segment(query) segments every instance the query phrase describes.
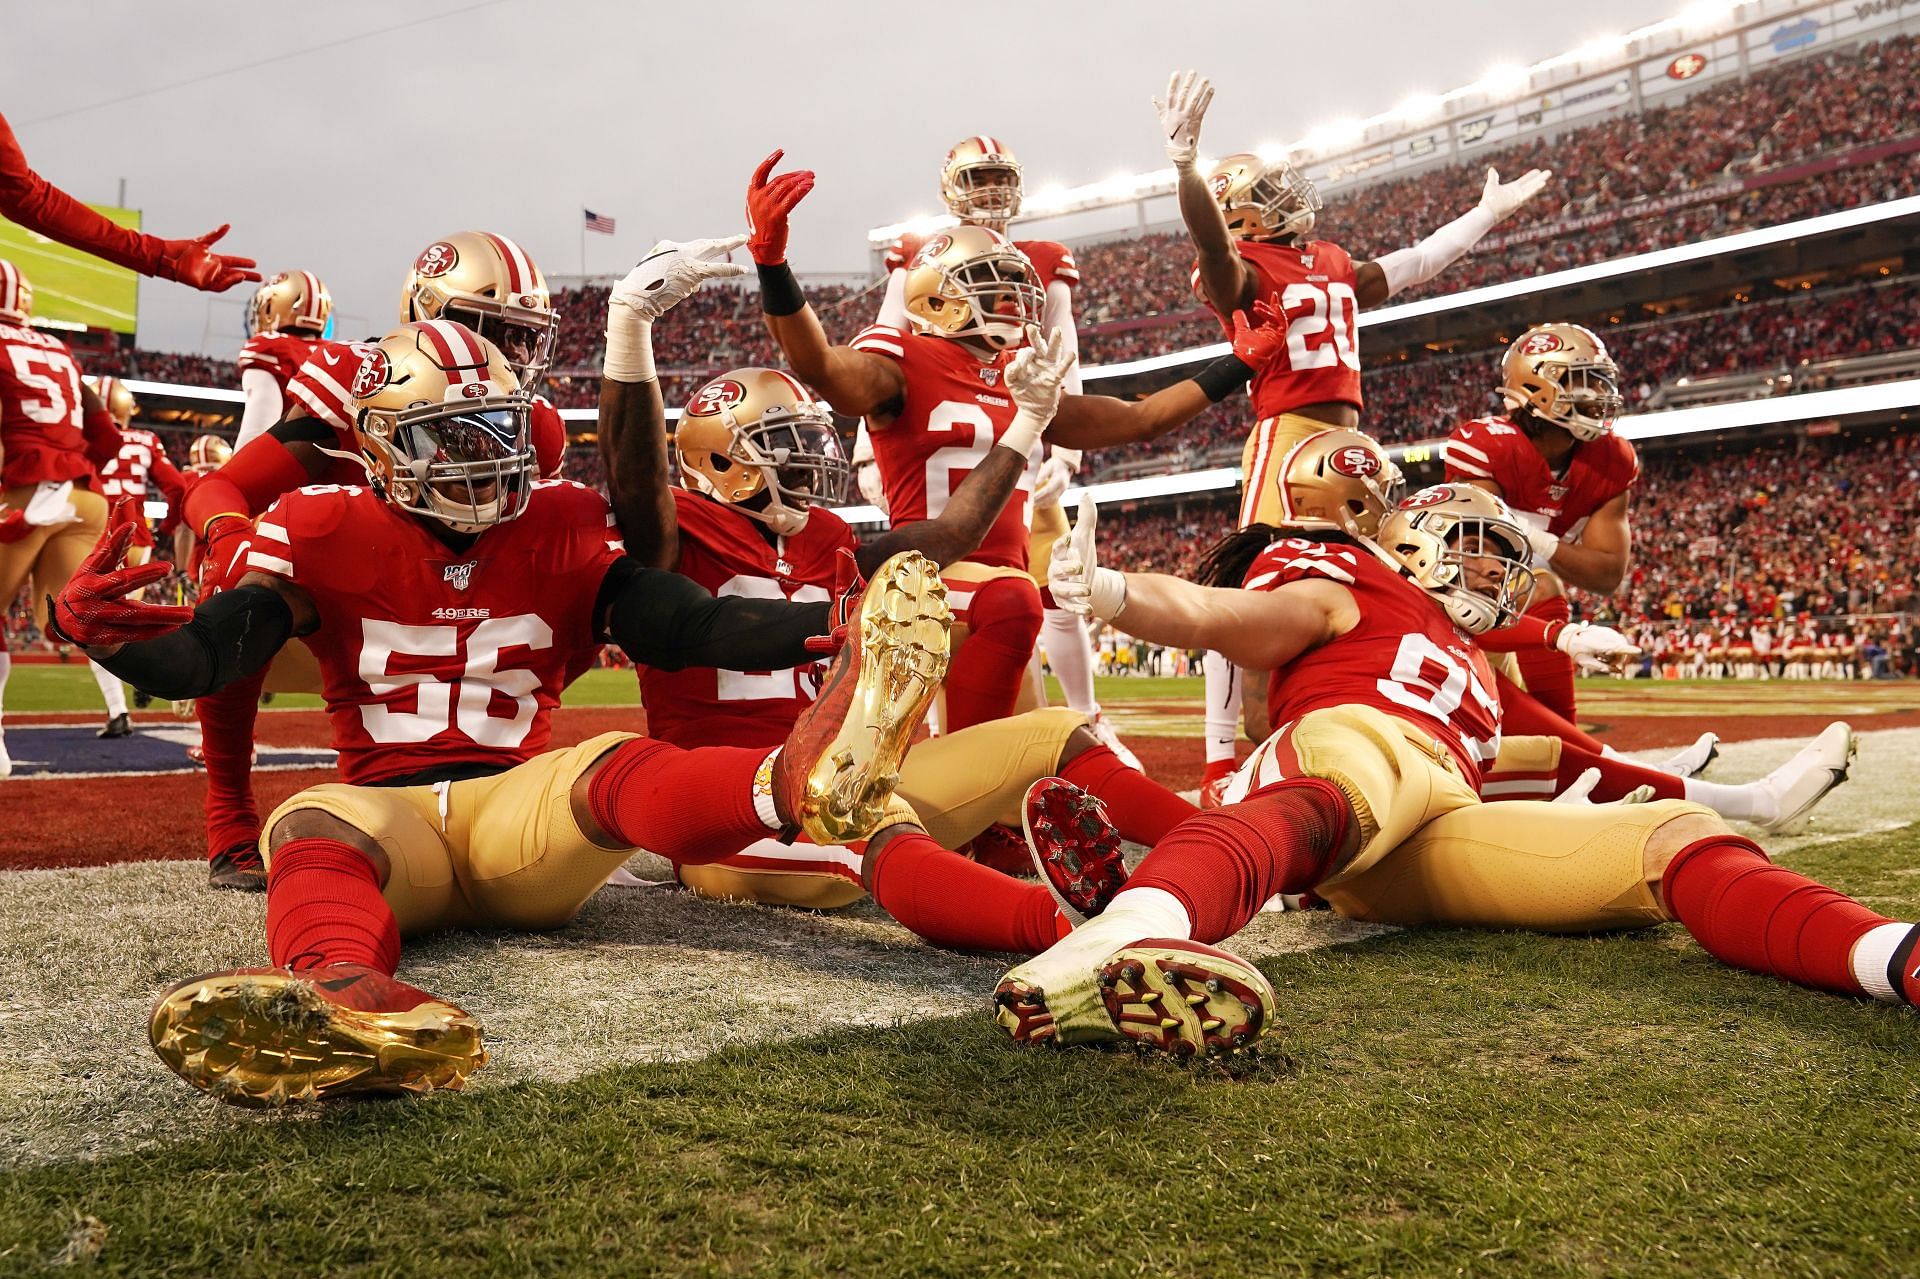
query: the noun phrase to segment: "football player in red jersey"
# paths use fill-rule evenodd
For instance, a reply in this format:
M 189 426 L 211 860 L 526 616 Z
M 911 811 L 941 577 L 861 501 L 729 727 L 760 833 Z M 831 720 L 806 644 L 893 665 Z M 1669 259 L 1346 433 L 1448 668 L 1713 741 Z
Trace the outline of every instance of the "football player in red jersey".
M 1118 573 L 1095 565 L 1091 504 L 1050 568 L 1056 598 L 1165 644 L 1218 647 L 1249 669 L 1274 669 L 1272 720 L 1281 727 L 1249 759 L 1225 805 L 1181 824 L 1147 856 L 1102 913 L 1047 952 L 1009 972 L 997 991 L 1001 1022 L 1018 1041 L 1126 1042 L 1179 1055 L 1233 1050 L 1260 1036 L 1274 1018 L 1274 991 L 1256 967 L 1212 946 L 1239 931 L 1272 896 L 1313 891 L 1351 918 L 1410 925 L 1436 923 L 1583 933 L 1677 920 L 1722 961 L 1838 992 L 1915 1003 L 1920 987 L 1905 962 L 1920 933 L 1783 868 L 1705 808 L 1678 800 L 1634 805 L 1482 804 L 1476 790 L 1500 735 L 1500 706 L 1472 637 L 1511 620 L 1524 604 L 1531 576 L 1527 531 L 1497 497 L 1465 485 L 1440 485 L 1411 496 L 1382 522 L 1375 545 L 1282 540 L 1257 555 L 1243 589 L 1206 588 L 1165 576 Z M 1043 865 L 1077 842 L 1042 833 L 1035 850 Z
M 1552 174 L 1536 169 L 1505 185 L 1491 169 L 1479 206 L 1412 246 L 1358 264 L 1336 243 L 1309 239 L 1321 201 L 1313 184 L 1286 159 L 1270 162 L 1251 152 L 1229 156 L 1204 176 L 1197 167 L 1199 133 L 1214 90 L 1205 77 L 1190 71 L 1171 76 L 1165 101 L 1155 100 L 1167 153 L 1175 168 L 1180 209 L 1197 253 L 1195 291 L 1225 323 L 1258 298 L 1273 299 L 1286 313 L 1287 352 L 1256 377 L 1250 390 L 1256 419 L 1243 452 L 1243 494 L 1238 527 L 1276 521 L 1279 463 L 1297 440 L 1327 427 L 1358 425 L 1362 403 L 1357 313 L 1436 276 L 1542 188 Z M 1214 652 L 1205 661 L 1207 719 L 1204 800 L 1214 799 L 1233 768 L 1239 690 L 1237 673 Z
M 905 760 L 897 793 L 916 814 L 860 847 L 822 847 L 768 839 L 722 861 L 680 868 L 680 881 L 705 895 L 821 909 L 845 905 L 867 890 L 902 923 L 929 941 L 962 949 L 1035 951 L 1053 943 L 1063 925 L 1043 885 L 1024 884 L 953 853 L 995 821 L 1019 825 L 1021 800 L 1032 783 L 1055 773 L 1072 779 L 1105 805 L 1127 837 L 1149 844 L 1195 809 L 1125 764 L 1091 734 L 1086 715 L 1059 707 L 993 721 L 918 743 Z M 788 373 L 750 367 L 721 374 L 693 393 L 672 438 L 682 486 L 673 491 L 677 517 L 670 565 L 719 596 L 827 600 L 844 576 L 848 556 L 865 572 L 902 550 L 917 549 L 937 562 L 966 554 L 983 538 L 1026 465 L 1027 451 L 1003 439 L 962 482 L 938 518 L 897 527 L 863 546 L 828 504 L 838 500 L 846 485 L 847 471 L 830 411 Z M 783 739 L 817 693 L 818 669 L 749 672 L 695 668 L 673 671 L 640 668 L 649 733 L 671 743 L 770 747 Z M 1007 368 L 1007 387 L 1023 395 L 1038 381 L 1057 404 L 1064 347 L 1059 342 L 1028 349 Z
M 325 336 L 332 309 L 331 293 L 316 275 L 305 270 L 280 273 L 257 289 L 248 310 L 248 336 L 237 359 L 245 402 L 235 448 L 242 448 L 281 421 L 286 412 L 289 384 Z
M 1566 623 L 1570 615 L 1566 584 L 1608 595 L 1623 581 L 1631 556 L 1630 492 L 1640 473 L 1634 447 L 1612 429 L 1623 406 L 1618 369 L 1601 338 L 1581 325 L 1551 323 L 1532 326 L 1509 346 L 1500 363 L 1500 391 L 1508 413 L 1471 420 L 1453 430 L 1444 448 L 1446 478 L 1480 487 L 1503 497 L 1528 525 L 1538 580 L 1529 614 L 1549 623 Z M 1528 648 L 1517 655 L 1525 691 L 1502 679 L 1501 697 L 1511 721 L 1524 732 L 1550 731 L 1575 720 L 1574 666 L 1565 655 Z M 1710 756 L 1712 740 L 1705 737 L 1696 747 Z
M 234 548 L 251 532 L 253 519 L 277 497 L 303 484 L 360 482 L 349 389 L 369 344 L 324 342 L 312 349 L 288 384 L 288 414 L 265 435 L 239 448 L 229 462 L 194 486 L 186 502 L 187 523 L 203 540 L 203 579 L 211 589 L 235 566 Z M 558 324 L 544 277 L 525 251 L 504 236 L 464 231 L 436 241 L 416 256 L 401 293 L 402 320 L 451 319 L 498 337 L 510 365 L 526 386 L 545 373 Z M 260 832 L 250 779 L 259 693 L 301 689 L 314 675 L 297 644 L 290 647 L 282 667 L 231 684 L 195 705 L 203 736 L 200 749 L 208 774 L 207 831 L 210 882 L 219 887 L 255 890 L 265 882 L 252 852 Z M 557 475 L 565 452 L 565 427 L 554 407 L 536 396 L 531 406 L 533 438 L 541 475 Z
M 275 811 L 262 844 L 272 866 L 266 925 L 273 968 L 202 974 L 162 994 L 149 1023 L 154 1050 L 191 1084 L 235 1104 L 264 1105 L 345 1095 L 458 1087 L 485 1059 L 478 1023 L 454 1005 L 394 979 L 402 936 L 453 927 L 553 928 L 564 924 L 637 846 L 678 861 L 711 859 L 788 828 L 827 842 L 866 836 L 890 810 L 893 773 L 945 667 L 947 616 L 937 575 L 917 554 L 887 561 L 858 601 L 802 603 L 711 596 L 683 576 L 639 565 L 623 554 L 607 500 L 578 483 L 537 480 L 529 431 L 530 403 L 497 347 L 446 320 L 404 324 L 363 361 L 352 390 L 369 486 L 312 486 L 282 496 L 257 524 L 238 583 L 189 611 L 127 599 L 155 569 L 120 567 L 127 536 L 117 531 L 59 598 L 58 632 L 158 696 L 196 696 L 267 662 L 290 635 L 303 634 L 319 658 L 344 781 L 306 789 Z M 817 700 L 776 749 L 680 748 L 620 732 L 550 751 L 550 717 L 562 690 L 610 640 L 649 665 L 779 669 L 800 664 L 833 629 L 837 611 L 850 632 Z
M 149 430 L 133 428 L 131 424 L 139 404 L 120 378 L 104 376 L 89 383 L 121 433 L 120 453 L 99 470 L 99 493 L 111 508 L 127 497 L 135 499 L 137 515 L 128 556 L 129 564 L 145 563 L 152 557 L 157 534 L 143 507 L 151 492 L 156 488 L 168 506 L 170 522 L 177 522 L 185 486 L 185 477 L 171 464 L 160 436 Z M 108 723 L 97 736 L 110 739 L 133 735 L 122 682 L 95 663 L 88 664 L 107 704 Z
M 1051 545 L 1067 528 L 1060 499 L 1079 470 L 1082 451 L 1050 444 L 1033 482 L 1029 563 L 1042 590 L 1042 644 L 1070 708 L 1090 716 L 1093 734 L 1137 769 L 1138 763 L 1100 712 L 1093 685 L 1094 654 L 1091 638 L 1078 618 L 1050 604 L 1042 579 Z M 961 225 L 982 226 L 1006 235 L 1011 220 L 1018 216 L 1023 198 L 1022 168 L 1012 149 L 999 139 L 978 134 L 962 140 L 946 154 L 939 185 L 944 204 Z M 1071 292 L 1081 278 L 1069 247 L 1055 241 L 1015 240 L 1013 246 L 1029 259 L 1044 296 L 1040 328 L 1061 335 L 1076 358 L 1079 352 Z M 889 278 L 876 324 L 902 330 L 912 327 L 906 300 L 907 269 L 929 237 L 906 231 L 889 246 L 883 260 Z M 855 465 L 873 474 L 861 477 L 861 490 L 884 511 L 887 507 L 864 424 L 856 436 Z M 1066 390 L 1077 395 L 1082 387 L 1077 368 L 1068 374 Z
M 1012 429 L 1039 431 L 1000 384 L 1007 365 L 1037 329 L 1042 296 L 1029 261 L 998 233 L 982 227 L 958 227 L 924 243 L 907 273 L 906 296 L 914 332 L 873 325 L 847 346 L 831 345 L 785 262 L 788 215 L 814 181 L 807 170 L 770 177 L 780 151 L 761 164 L 749 189 L 750 248 L 760 273 L 766 322 L 795 374 L 844 414 L 865 417 L 887 492 L 889 519 L 896 524 L 936 517 L 957 484 Z M 941 572 L 955 588 L 955 618 L 964 628 L 945 693 L 945 729 L 957 729 L 1013 713 L 1041 621 L 1040 593 L 1028 570 L 1028 502 L 1035 461 L 976 552 Z M 1275 358 L 1285 338 L 1270 310 L 1256 310 L 1264 325 L 1257 330 L 1237 316 L 1235 352 L 1191 378 L 1137 402 L 1085 395 L 1065 395 L 1046 432 L 1048 441 L 1080 448 L 1143 441 L 1175 429 L 1233 391 L 1233 381 Z
M 55 336 L 30 327 L 33 293 L 30 281 L 13 263 L 0 259 L 0 602 L 1 610 L 13 601 L 31 573 L 36 586 L 34 605 L 38 616 L 44 593 L 62 586 L 103 534 L 108 507 L 95 490 L 97 470 L 120 452 L 120 433 L 92 389 L 86 385 L 68 347 Z M 12 661 L 0 634 L 0 714 Z M 13 768 L 0 731 L 0 777 L 9 776 Z
M 228 225 L 190 240 L 167 240 L 120 226 L 57 189 L 32 170 L 8 122 L 0 115 L 0 214 L 36 233 L 146 275 L 176 281 L 205 291 L 222 292 L 241 282 L 261 280 L 252 259 L 212 252 L 210 247 L 227 233 Z

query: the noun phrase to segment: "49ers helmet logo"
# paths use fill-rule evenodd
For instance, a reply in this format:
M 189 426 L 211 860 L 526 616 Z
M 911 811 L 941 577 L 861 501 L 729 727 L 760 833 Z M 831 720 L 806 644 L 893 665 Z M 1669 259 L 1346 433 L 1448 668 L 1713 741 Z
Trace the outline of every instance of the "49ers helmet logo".
M 352 382 L 350 394 L 355 399 L 364 399 L 377 393 L 387 385 L 390 377 L 390 364 L 386 352 L 375 345 L 365 352 Z
M 912 265 L 919 266 L 928 263 L 946 251 L 953 242 L 950 236 L 942 234 L 932 237 L 926 241 L 914 257 Z
M 1520 349 L 1526 355 L 1541 355 L 1562 349 L 1566 346 L 1565 340 L 1550 331 L 1542 331 L 1530 335 L 1523 339 Z
M 1213 174 L 1209 182 L 1210 193 L 1216 200 L 1224 197 L 1232 182 L 1232 175 L 1226 172 Z
M 1347 447 L 1337 451 L 1328 461 L 1331 469 L 1342 475 L 1354 478 L 1365 478 L 1379 473 L 1382 468 L 1377 457 L 1368 450 L 1357 447 Z
M 1452 487 L 1445 485 L 1438 485 L 1423 490 L 1404 500 L 1401 504 L 1402 509 L 1416 509 L 1439 504 L 1453 499 L 1457 495 Z
M 445 274 L 458 264 L 458 252 L 454 245 L 445 241 L 439 241 L 429 246 L 417 257 L 413 268 L 416 274 L 425 278 L 434 278 Z
M 715 415 L 740 403 L 746 396 L 745 387 L 738 381 L 722 378 L 709 383 L 698 392 L 688 406 L 687 413 L 692 416 L 710 416 Z

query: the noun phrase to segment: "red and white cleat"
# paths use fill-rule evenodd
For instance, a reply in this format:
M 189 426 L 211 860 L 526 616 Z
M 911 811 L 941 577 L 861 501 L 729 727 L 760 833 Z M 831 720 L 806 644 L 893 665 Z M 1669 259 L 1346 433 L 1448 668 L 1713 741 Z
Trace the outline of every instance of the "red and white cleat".
M 1033 783 L 1023 802 L 1023 829 L 1032 867 L 1038 870 L 1060 910 L 1076 927 L 1099 914 L 1126 883 L 1127 871 L 1122 854 L 1123 838 L 1109 821 L 1103 802 L 1063 779 L 1049 777 Z

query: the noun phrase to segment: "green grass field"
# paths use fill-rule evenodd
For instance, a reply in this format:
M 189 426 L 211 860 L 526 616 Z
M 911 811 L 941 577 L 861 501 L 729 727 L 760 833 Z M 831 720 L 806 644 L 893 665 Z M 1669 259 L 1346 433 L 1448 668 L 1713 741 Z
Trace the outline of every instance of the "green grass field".
M 132 270 L 111 264 L 89 254 L 57 243 L 0 217 L 0 255 L 23 270 L 35 288 L 34 317 L 72 322 L 130 334 L 136 330 L 138 277 Z M 141 211 L 93 204 L 95 210 L 117 224 L 138 229 L 141 225 Z

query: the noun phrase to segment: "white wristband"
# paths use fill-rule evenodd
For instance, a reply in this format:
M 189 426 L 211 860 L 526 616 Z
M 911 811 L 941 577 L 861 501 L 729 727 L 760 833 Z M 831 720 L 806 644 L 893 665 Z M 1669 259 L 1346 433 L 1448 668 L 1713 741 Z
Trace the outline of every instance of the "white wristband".
M 1127 586 L 1124 573 L 1104 567 L 1096 567 L 1090 577 L 1088 602 L 1092 615 L 1103 621 L 1112 621 L 1122 612 L 1126 604 Z
M 1011 449 L 1023 457 L 1030 457 L 1049 421 L 1023 408 L 1018 411 L 1007 429 L 997 442 L 1001 446 Z
M 614 303 L 609 305 L 603 371 L 607 379 L 624 383 L 643 383 L 655 380 L 657 375 L 651 343 L 651 322 L 642 319 L 629 307 Z

